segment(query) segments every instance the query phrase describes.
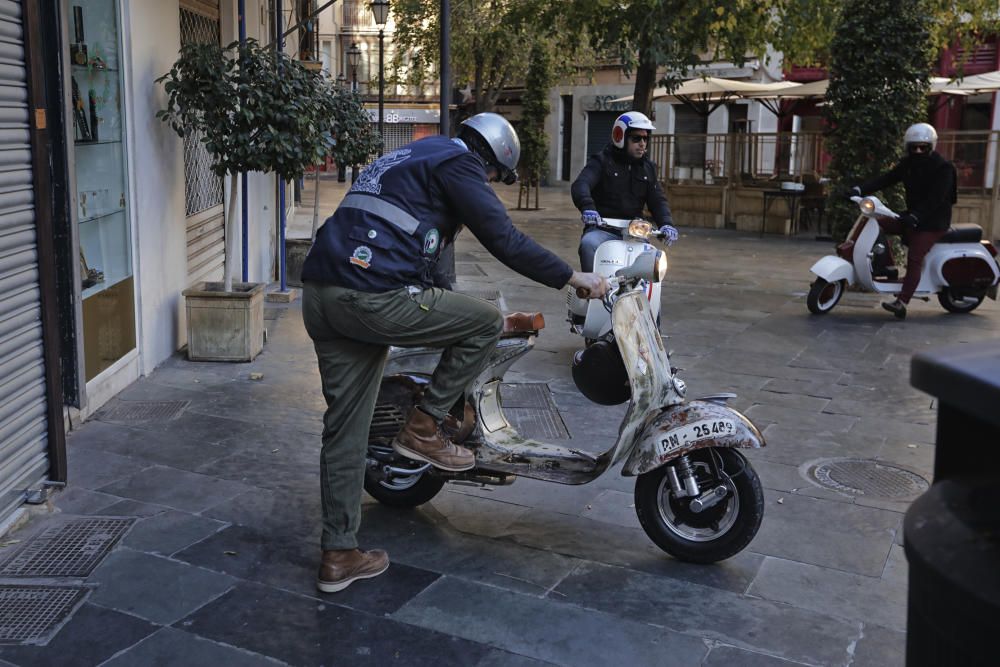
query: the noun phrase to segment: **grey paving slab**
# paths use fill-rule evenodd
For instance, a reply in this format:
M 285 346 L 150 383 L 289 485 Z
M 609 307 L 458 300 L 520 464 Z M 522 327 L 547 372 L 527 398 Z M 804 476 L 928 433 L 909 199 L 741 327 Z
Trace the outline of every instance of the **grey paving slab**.
M 792 667 L 806 663 L 791 661 L 775 657 L 765 654 L 748 651 L 730 646 L 719 645 L 712 648 L 706 660 L 702 663 L 702 667 Z
M 906 637 L 905 633 L 866 623 L 862 630 L 862 635 L 854 648 L 854 657 L 850 667 L 904 667 L 906 652 Z
M 395 619 L 440 632 L 483 642 L 519 654 L 561 665 L 574 666 L 620 664 L 661 665 L 698 665 L 708 652 L 702 640 L 666 630 L 653 631 L 644 623 L 624 619 L 615 614 L 581 608 L 577 606 L 495 589 L 445 576 L 393 615 Z
M 162 466 L 153 466 L 129 477 L 100 488 L 101 492 L 174 508 L 190 512 L 200 512 L 250 490 L 246 485 Z
M 313 451 L 281 446 L 274 442 L 271 448 L 241 449 L 219 459 L 198 467 L 196 472 L 222 479 L 226 479 L 250 486 L 288 493 L 298 493 L 304 488 L 318 489 L 320 476 L 318 447 Z
M 278 492 L 262 489 L 252 489 L 211 507 L 200 514 L 218 520 L 251 527 L 264 531 L 279 539 L 293 538 L 318 543 L 321 526 L 321 513 L 318 484 L 317 487 L 300 489 L 294 493 Z
M 765 515 L 759 532 L 748 548 L 757 553 L 874 577 L 881 575 L 899 523 L 899 515 L 894 512 L 767 490 L 765 494 Z
M 92 603 L 134 615 L 161 625 L 173 623 L 229 590 L 236 581 L 228 576 L 157 556 L 125 549 L 117 549 L 108 556 L 87 581 L 98 585 L 91 597 Z
M 818 413 L 795 409 L 764 404 L 757 404 L 747 411 L 747 415 L 756 425 L 761 423 L 768 424 L 795 424 L 797 428 L 814 430 L 823 432 L 842 433 L 849 431 L 856 423 L 856 418 L 850 416 Z
M 773 462 L 763 458 L 760 450 L 749 450 L 747 454 L 765 489 L 786 493 L 803 495 L 838 502 L 852 503 L 854 498 L 820 486 L 807 478 L 805 474 L 807 466 L 794 466 Z
M 409 522 L 391 509 L 370 505 L 365 507 L 359 536 L 366 548 L 375 547 L 386 549 L 391 559 L 418 568 L 484 583 L 500 588 L 540 595 L 557 583 L 576 566 L 576 560 L 563 555 L 525 547 L 500 540 L 491 540 L 456 532 L 446 524 Z
M 104 425 L 96 423 L 93 428 L 89 423 L 84 430 L 71 431 L 67 436 L 67 466 L 69 471 L 68 482 L 72 487 L 95 489 L 128 476 L 150 465 L 148 462 L 140 461 L 94 447 L 78 446 L 77 442 L 91 439 L 90 431 L 101 431 Z
M 135 524 L 123 540 L 123 544 L 133 550 L 168 556 L 212 535 L 228 525 L 227 523 L 188 513 L 171 510 L 167 510 L 152 516 L 145 518 Z
M 767 426 L 763 431 L 766 447 L 753 452 L 753 457 L 788 465 L 797 466 L 816 460 L 843 457 L 874 458 L 885 442 L 884 429 L 883 435 L 848 432 L 849 433 L 818 432 L 812 429 L 787 426 L 779 423 Z
M 110 660 L 101 664 L 106 667 L 218 667 L 228 665 L 244 667 L 274 667 L 286 664 L 277 660 L 247 651 L 208 640 L 177 629 L 166 627 L 159 630 L 139 643 L 120 653 Z
M 70 514 L 90 514 L 97 513 L 115 504 L 121 500 L 119 496 L 112 494 L 92 491 L 82 487 L 68 486 L 52 496 L 54 505 L 64 512 Z
M 233 436 L 234 434 L 253 430 L 253 425 L 239 420 L 221 416 L 217 414 L 203 414 L 186 409 L 174 419 L 151 421 L 128 427 L 145 433 L 147 438 L 152 438 L 154 434 L 166 435 L 180 443 L 190 442 L 196 444 L 215 444 Z
M 579 512 L 580 516 L 594 521 L 632 528 L 641 528 L 635 509 L 634 494 L 609 489 L 603 491 Z
M 755 400 L 757 404 L 773 406 L 775 407 L 814 412 L 824 412 L 830 401 L 825 398 L 788 393 L 771 392 L 762 389 L 756 396 Z
M 325 604 L 315 599 L 253 584 L 240 584 L 229 593 L 177 624 L 177 628 L 226 644 L 236 646 L 295 665 L 322 665 L 336 661 L 354 666 L 398 664 L 418 667 L 446 665 L 475 664 L 491 650 L 482 644 L 332 604 Z
M 377 578 L 358 582 L 337 595 L 325 595 L 318 592 L 315 583 L 321 552 L 317 544 L 300 541 L 276 540 L 268 534 L 240 526 L 232 526 L 175 555 L 178 560 L 243 579 L 318 598 L 378 615 L 391 613 L 433 582 L 439 574 L 394 562 L 390 552 L 390 570 Z
M 872 623 L 905 632 L 907 594 L 906 563 L 900 548 L 894 545 L 884 574 L 880 577 L 868 577 L 792 561 L 772 558 L 767 558 L 747 594 L 857 622 Z
M 936 436 L 936 427 L 931 424 L 915 424 L 897 421 L 888 426 L 884 419 L 869 417 L 861 417 L 847 434 L 859 440 L 872 438 L 884 440 L 891 436 L 895 439 L 913 443 L 934 444 Z
M 588 608 L 601 610 L 624 618 L 663 626 L 671 630 L 791 660 L 824 665 L 845 664 L 849 659 L 848 648 L 859 634 L 858 626 L 824 614 L 689 583 L 593 563 L 584 563 L 558 585 L 554 592 L 563 595 L 561 599 Z
M 508 525 L 530 510 L 529 507 L 484 496 L 462 493 L 461 490 L 468 487 L 446 485 L 445 489 L 441 492 L 429 503 L 421 509 L 425 512 L 436 510 L 446 522 L 457 531 L 485 537 L 496 537 L 504 534 Z
M 155 464 L 186 470 L 193 470 L 202 464 L 224 457 L 229 452 L 209 438 L 222 439 L 219 435 L 207 435 L 203 438 L 191 434 L 190 429 L 194 427 L 189 424 L 187 434 L 151 430 L 106 423 L 97 421 L 86 429 L 86 436 L 81 436 L 73 440 L 73 446 L 80 451 L 96 451 L 98 457 L 106 451 L 132 460 L 131 474 Z M 125 474 L 119 474 L 105 481 L 105 485 L 122 478 Z M 117 470 L 123 472 L 122 465 Z
M 121 499 L 113 504 L 103 508 L 97 513 L 112 516 L 147 517 L 151 517 L 161 513 L 169 511 L 169 508 L 162 506 L 138 501 L 130 499 Z
M 50 667 L 55 664 L 61 667 L 92 667 L 101 663 L 156 631 L 158 626 L 133 616 L 97 606 L 86 602 L 45 646 L 0 646 L 0 658 L 20 667 Z
M 497 649 L 493 649 L 475 665 L 478 667 L 543 667 L 555 664 L 508 652 Z

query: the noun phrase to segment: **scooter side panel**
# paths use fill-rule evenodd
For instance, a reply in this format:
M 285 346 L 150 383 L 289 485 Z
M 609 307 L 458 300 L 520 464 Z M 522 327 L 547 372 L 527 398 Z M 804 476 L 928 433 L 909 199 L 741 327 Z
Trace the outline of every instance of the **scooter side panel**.
M 631 454 L 622 467 L 622 476 L 637 476 L 655 469 L 681 455 L 697 449 L 712 447 L 747 448 L 760 448 L 766 445 L 763 436 L 750 420 L 736 410 L 715 402 L 695 400 L 684 404 L 668 407 L 650 418 L 646 423 Z
M 846 280 L 849 284 L 853 284 L 855 280 L 854 268 L 850 263 L 839 257 L 830 255 L 824 257 L 819 260 L 811 267 L 810 271 L 818 277 L 823 279 L 831 283 L 842 280 Z
M 920 282 L 917 288 L 917 292 L 937 293 L 947 283 L 943 277 L 944 271 L 944 264 L 950 260 L 958 258 L 974 258 L 981 259 L 994 275 L 994 285 L 1000 277 L 996 261 L 980 243 L 960 244 L 935 244 L 926 256 Z

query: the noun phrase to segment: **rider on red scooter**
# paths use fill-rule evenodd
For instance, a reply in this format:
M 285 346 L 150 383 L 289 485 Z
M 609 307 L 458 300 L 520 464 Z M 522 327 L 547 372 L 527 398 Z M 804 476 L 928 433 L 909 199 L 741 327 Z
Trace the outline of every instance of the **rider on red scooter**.
M 896 166 L 888 172 L 851 189 L 850 195 L 863 196 L 868 195 L 902 181 L 905 189 L 906 209 L 897 220 L 879 221 L 880 227 L 887 233 L 901 235 L 904 244 L 908 246 L 906 273 L 898 296 L 894 301 L 882 303 L 882 307 L 901 319 L 906 317 L 906 307 L 919 283 L 924 258 L 930 249 L 949 230 L 953 205 L 957 200 L 957 175 L 954 165 L 934 150 L 938 138 L 935 129 L 925 122 L 909 126 L 904 137 L 906 153 Z

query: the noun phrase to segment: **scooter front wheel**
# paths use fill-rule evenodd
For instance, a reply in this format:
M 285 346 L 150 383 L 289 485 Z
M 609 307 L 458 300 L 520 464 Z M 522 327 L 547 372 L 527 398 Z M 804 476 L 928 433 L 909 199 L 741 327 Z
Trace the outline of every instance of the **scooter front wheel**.
M 369 465 L 365 469 L 364 488 L 366 492 L 382 504 L 393 507 L 410 508 L 419 506 L 429 501 L 440 492 L 445 482 L 442 478 L 435 476 L 426 471 L 408 475 L 398 472 L 405 467 L 395 466 L 397 472 L 387 473 L 380 469 Z M 416 462 L 409 462 L 407 467 L 419 467 Z
M 835 307 L 844 293 L 845 287 L 845 280 L 830 282 L 818 277 L 812 284 L 809 292 L 807 296 L 807 306 L 810 312 L 818 315 L 827 313 Z
M 763 488 L 758 476 L 741 453 L 731 448 L 705 448 L 687 454 L 702 494 L 724 486 L 727 494 L 716 504 L 698 511 L 692 509 L 692 497 L 676 498 L 669 481 L 668 473 L 671 463 L 637 477 L 634 495 L 636 512 L 643 528 L 650 539 L 666 552 L 679 560 L 705 564 L 721 561 L 742 551 L 756 535 L 762 521 L 764 506 Z

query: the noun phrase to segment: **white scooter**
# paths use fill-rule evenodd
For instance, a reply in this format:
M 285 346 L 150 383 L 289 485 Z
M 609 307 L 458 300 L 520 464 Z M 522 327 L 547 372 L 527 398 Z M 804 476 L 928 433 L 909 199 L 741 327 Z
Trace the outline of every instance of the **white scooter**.
M 915 296 L 926 300 L 928 296 L 936 294 L 942 307 L 953 313 L 968 313 L 978 307 L 987 295 L 996 301 L 1000 276 L 996 250 L 989 240 L 982 240 L 982 228 L 969 224 L 952 228 L 933 246 L 925 258 Z M 898 294 L 903 282 L 874 275 L 872 264 L 874 257 L 888 251 L 884 244 L 878 242 L 880 230 L 878 219 L 895 219 L 900 217 L 876 198 L 855 196 L 850 199 L 859 204 L 861 213 L 846 241 L 837 247 L 836 254 L 823 257 L 809 269 L 816 277 L 807 296 L 807 306 L 813 314 L 826 314 L 836 306 L 848 285 L 858 283 L 868 291 L 886 294 Z
M 615 276 L 620 269 L 631 266 L 641 254 L 654 249 L 647 241 L 664 237 L 650 222 L 640 219 L 629 220 L 610 218 L 604 218 L 598 227 L 614 232 L 621 232 L 622 240 L 613 239 L 602 242 L 595 254 L 593 271 L 609 279 Z M 569 311 L 569 321 L 573 332 L 582 335 L 589 343 L 607 335 L 612 329 L 611 313 L 608 305 L 600 300 L 589 300 L 578 297 L 574 289 L 569 287 L 567 291 L 567 303 Z M 645 292 L 649 306 L 649 310 L 654 322 L 659 323 L 661 286 L 661 281 L 642 281 L 638 287 Z
M 687 401 L 685 383 L 677 376 L 649 312 L 649 299 L 639 284 L 660 281 L 668 267 L 664 253 L 652 249 L 620 269 L 610 282 L 614 291 L 611 319 L 620 372 L 630 386 L 629 403 L 616 438 L 600 454 L 555 442 L 545 442 L 519 433 L 505 415 L 504 374 L 517 359 L 530 352 L 545 322 L 539 313 L 514 313 L 505 319 L 504 332 L 483 371 L 474 382 L 469 396 L 474 422 L 464 435 L 451 436 L 475 454 L 475 468 L 462 472 L 445 472 L 425 463 L 401 457 L 389 444 L 402 427 L 406 415 L 419 400 L 439 360 L 441 349 L 391 347 L 370 429 L 364 489 L 379 502 L 394 507 L 413 507 L 431 500 L 447 482 L 506 485 L 520 477 L 571 485 L 589 483 L 620 463 L 621 475 L 635 477 L 634 507 L 644 531 L 661 549 L 681 560 L 706 564 L 729 558 L 744 549 L 759 530 L 764 510 L 764 492 L 758 476 L 740 450 L 764 447 L 764 437 L 747 417 L 725 404 L 734 394 L 718 394 Z M 593 540 L 603 539 L 599 525 L 595 522 Z M 588 350 L 610 344 L 604 339 Z

